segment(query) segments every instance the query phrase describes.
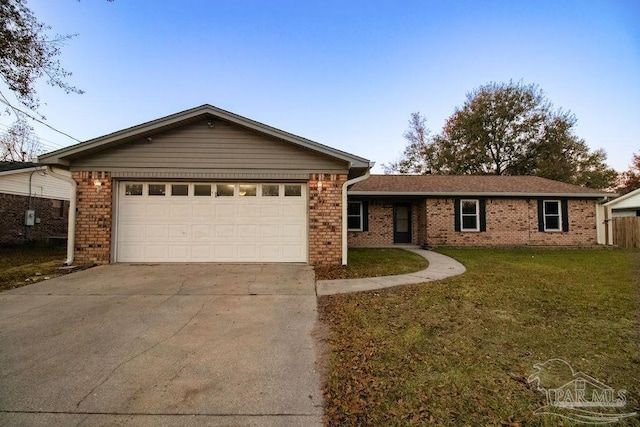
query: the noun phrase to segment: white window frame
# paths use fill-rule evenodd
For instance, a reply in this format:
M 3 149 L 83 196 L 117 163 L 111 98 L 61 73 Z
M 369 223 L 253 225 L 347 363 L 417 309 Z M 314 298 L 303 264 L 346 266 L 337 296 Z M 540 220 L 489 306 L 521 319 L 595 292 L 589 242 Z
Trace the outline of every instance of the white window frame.
M 348 228 L 348 231 L 362 231 L 363 229 L 363 203 L 360 201 L 349 201 L 348 204 L 358 204 L 359 206 L 359 212 L 357 215 L 349 214 L 347 216 L 347 224 L 349 224 L 349 218 L 355 218 L 355 217 L 359 218 L 359 228 Z
M 478 199 L 460 199 L 460 230 L 463 232 L 480 232 L 480 219 L 479 210 L 480 208 Z M 469 217 L 473 215 L 476 219 L 475 224 L 476 222 L 476 227 L 472 228 L 464 228 L 464 217 Z M 468 202 L 475 204 L 475 214 L 465 214 L 463 211 L 463 205 Z
M 560 200 L 543 200 L 543 213 L 544 231 L 547 232 L 547 231 L 554 232 L 558 232 L 563 230 L 562 215 L 562 205 Z M 558 216 L 558 228 L 547 228 L 547 216 Z M 547 214 L 546 209 L 546 203 L 556 203 L 558 208 L 558 214 Z

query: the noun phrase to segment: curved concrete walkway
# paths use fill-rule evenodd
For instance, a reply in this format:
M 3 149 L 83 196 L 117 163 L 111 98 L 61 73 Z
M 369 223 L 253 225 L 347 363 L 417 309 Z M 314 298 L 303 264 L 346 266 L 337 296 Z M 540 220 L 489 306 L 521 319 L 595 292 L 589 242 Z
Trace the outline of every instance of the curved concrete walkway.
M 464 266 L 450 257 L 431 251 L 417 248 L 401 247 L 400 248 L 414 252 L 422 256 L 428 260 L 429 264 L 426 269 L 412 273 L 400 275 L 353 279 L 323 280 L 316 281 L 316 291 L 318 296 L 372 290 L 396 286 L 421 283 L 444 279 L 445 278 L 462 274 L 466 271 Z

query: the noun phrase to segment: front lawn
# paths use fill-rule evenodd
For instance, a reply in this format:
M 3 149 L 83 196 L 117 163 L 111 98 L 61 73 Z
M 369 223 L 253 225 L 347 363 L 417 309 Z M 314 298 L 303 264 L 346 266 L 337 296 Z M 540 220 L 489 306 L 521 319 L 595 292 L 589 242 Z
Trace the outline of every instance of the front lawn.
M 58 269 L 62 266 L 66 256 L 66 248 L 60 247 L 33 245 L 23 245 L 25 246 L 7 247 L 0 247 L 0 291 L 6 290 L 34 282 L 58 274 Z M 26 279 L 30 279 L 29 281 L 25 282 Z
M 403 249 L 395 248 L 348 248 L 348 265 L 325 268 L 320 267 L 315 269 L 317 280 L 349 279 L 354 278 L 372 277 L 405 274 L 425 269 L 428 264 L 427 260 L 418 254 Z
M 320 297 L 319 304 L 320 316 L 328 327 L 328 368 L 325 389 L 327 424 L 338 426 L 387 425 L 412 425 L 425 424 L 458 426 L 493 425 L 559 425 L 560 418 L 548 415 L 534 416 L 533 411 L 545 405 L 545 395 L 526 381 L 535 371 L 532 365 L 556 358 L 568 361 L 576 372 L 581 371 L 618 390 L 626 389 L 627 404 L 622 412 L 640 411 L 639 298 L 640 252 L 618 250 L 489 249 L 448 249 L 439 251 L 458 260 L 467 267 L 467 273 L 438 282 L 351 294 Z M 634 417 L 615 425 L 640 425 L 640 417 Z M 573 425 L 565 419 L 563 425 Z

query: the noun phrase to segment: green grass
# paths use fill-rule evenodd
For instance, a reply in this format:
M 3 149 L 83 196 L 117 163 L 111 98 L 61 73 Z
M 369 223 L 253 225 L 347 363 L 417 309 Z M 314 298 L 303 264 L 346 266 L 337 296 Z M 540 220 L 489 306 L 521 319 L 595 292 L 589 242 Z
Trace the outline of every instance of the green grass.
M 24 282 L 28 278 L 33 278 L 36 280 L 40 280 L 45 277 L 57 274 L 57 269 L 62 266 L 65 258 L 66 252 L 65 248 L 58 247 L 26 245 L 25 246 L 7 247 L 0 247 L 0 291 L 6 290 L 34 282 Z M 41 276 L 35 276 L 38 272 Z
M 321 280 L 344 279 L 383 276 L 403 274 L 419 271 L 426 268 L 428 264 L 427 260 L 418 254 L 398 248 L 349 248 L 348 253 L 348 265 L 323 268 L 315 268 L 316 279 Z
M 321 297 L 319 303 L 322 320 L 329 326 L 328 347 L 328 370 L 325 386 L 327 424 L 336 426 L 375 425 L 573 425 L 552 416 L 534 416 L 533 411 L 545 404 L 545 396 L 525 381 L 534 371 L 533 365 L 554 358 L 565 359 L 577 371 L 584 372 L 616 389 L 627 389 L 627 404 L 623 412 L 640 411 L 639 300 L 640 252 L 618 250 L 474 249 L 448 249 L 439 251 L 462 262 L 467 268 L 466 274 L 437 282 L 368 292 Z M 615 425 L 640 425 L 637 417 Z

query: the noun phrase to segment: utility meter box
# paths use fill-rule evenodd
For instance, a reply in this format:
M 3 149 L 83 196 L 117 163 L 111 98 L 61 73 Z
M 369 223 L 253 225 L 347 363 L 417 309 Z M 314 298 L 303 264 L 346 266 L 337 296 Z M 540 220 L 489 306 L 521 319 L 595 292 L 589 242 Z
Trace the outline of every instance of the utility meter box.
M 35 222 L 35 211 L 33 210 L 27 210 L 25 213 L 25 225 L 30 226 L 34 226 Z

